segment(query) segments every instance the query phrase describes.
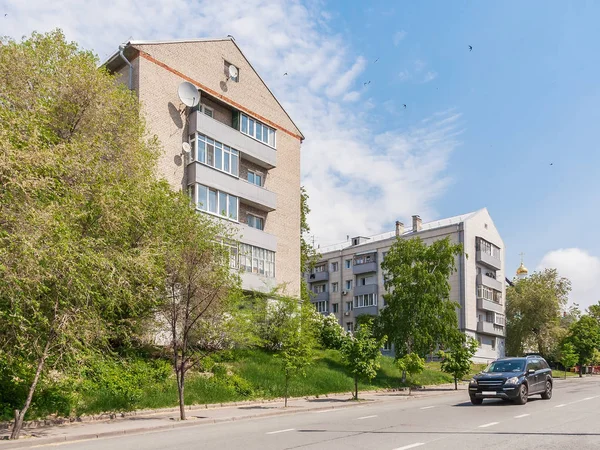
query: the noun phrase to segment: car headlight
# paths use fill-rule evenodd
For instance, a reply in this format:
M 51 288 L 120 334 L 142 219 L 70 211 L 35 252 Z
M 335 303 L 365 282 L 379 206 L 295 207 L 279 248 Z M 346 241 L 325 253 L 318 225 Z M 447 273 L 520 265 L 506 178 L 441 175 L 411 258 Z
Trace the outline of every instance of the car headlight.
M 510 385 L 514 385 L 518 384 L 519 380 L 519 378 L 517 377 L 512 377 L 508 379 L 507 379 L 505 383 L 505 384 Z
M 477 385 L 478 383 L 476 379 L 474 378 L 473 377 L 470 381 L 470 385 Z

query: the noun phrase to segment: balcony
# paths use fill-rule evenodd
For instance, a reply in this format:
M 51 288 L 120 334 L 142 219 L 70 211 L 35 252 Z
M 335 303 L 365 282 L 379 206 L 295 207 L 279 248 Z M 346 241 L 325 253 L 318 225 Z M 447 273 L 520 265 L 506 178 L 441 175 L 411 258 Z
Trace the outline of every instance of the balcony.
M 491 311 L 503 314 L 503 307 L 501 304 L 482 298 L 477 298 L 477 308 L 483 310 L 487 311 Z
M 206 135 L 223 143 L 243 153 L 244 158 L 268 170 L 269 169 L 276 167 L 276 150 L 271 147 L 252 138 L 235 129 L 204 114 L 199 114 L 196 110 L 190 114 L 189 121 L 189 126 L 190 134 L 196 131 Z
M 238 232 L 236 237 L 240 242 L 276 252 L 277 250 L 277 236 L 264 232 L 264 231 L 242 224 L 237 225 Z
M 501 261 L 497 258 L 486 252 L 478 250 L 476 253 L 476 262 L 487 266 L 495 270 L 501 270 Z
M 501 292 L 503 287 L 503 283 L 493 278 L 487 276 L 483 274 L 479 274 L 478 276 L 477 274 L 476 282 L 478 285 L 482 285 L 494 290 Z
M 353 274 L 356 275 L 367 273 L 376 272 L 377 270 L 377 265 L 376 261 L 372 261 L 374 262 L 362 263 L 364 264 L 353 265 Z
M 250 291 L 256 291 L 266 293 L 272 292 L 277 286 L 276 279 L 262 276 L 254 273 L 248 272 L 242 272 L 241 275 L 242 286 L 243 290 Z
M 376 306 L 370 306 L 366 307 L 354 308 L 354 315 L 355 317 L 359 317 L 361 315 L 367 315 L 376 316 L 378 313 L 378 307 Z
M 192 162 L 187 167 L 187 184 L 198 183 L 211 187 L 238 197 L 247 204 L 263 211 L 269 212 L 276 209 L 277 199 L 277 194 L 262 187 L 250 183 L 221 171 L 197 162 Z
M 313 291 L 311 298 L 312 303 L 313 302 L 324 301 L 329 301 L 329 292 L 314 293 Z
M 504 327 L 495 324 L 491 322 L 479 321 L 477 324 L 477 332 L 485 334 L 497 336 L 504 337 Z
M 329 272 L 327 271 L 320 271 L 322 272 L 317 272 L 309 274 L 308 278 L 308 282 L 312 283 L 317 282 L 328 281 L 329 279 Z
M 354 287 L 353 294 L 354 296 L 368 294 L 377 294 L 378 292 L 378 285 L 376 284 L 369 284 L 365 285 L 358 285 Z

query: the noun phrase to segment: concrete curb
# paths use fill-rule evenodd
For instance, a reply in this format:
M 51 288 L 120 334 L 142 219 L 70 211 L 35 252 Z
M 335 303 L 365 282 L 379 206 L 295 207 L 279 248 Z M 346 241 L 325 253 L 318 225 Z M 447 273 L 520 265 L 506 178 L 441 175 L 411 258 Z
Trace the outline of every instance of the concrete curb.
M 202 419 L 186 421 L 179 421 L 174 423 L 154 426 L 139 427 L 135 428 L 69 436 L 58 436 L 43 438 L 28 437 L 13 441 L 6 440 L 0 442 L 0 449 L 9 449 L 26 448 L 37 446 L 59 443 L 76 442 L 80 441 L 121 436 L 138 434 L 146 432 L 162 431 L 179 428 L 246 420 L 265 417 L 323 410 L 338 409 L 354 407 L 367 402 L 379 402 L 382 400 L 372 399 L 345 405 L 331 405 L 302 409 L 290 407 L 288 410 L 280 410 L 243 416 L 208 419 Z

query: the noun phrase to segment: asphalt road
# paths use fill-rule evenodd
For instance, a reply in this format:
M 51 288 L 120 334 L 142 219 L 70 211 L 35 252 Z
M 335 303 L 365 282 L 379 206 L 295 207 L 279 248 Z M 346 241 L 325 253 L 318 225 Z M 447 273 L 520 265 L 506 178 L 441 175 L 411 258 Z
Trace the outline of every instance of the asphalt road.
M 466 391 L 413 400 L 393 399 L 378 403 L 359 404 L 355 407 L 308 412 L 218 424 L 205 425 L 119 437 L 52 445 L 66 449 L 102 450 L 107 449 L 131 450 L 150 449 L 244 449 L 366 449 L 405 450 L 413 448 L 427 449 L 579 449 L 600 449 L 600 378 L 589 378 L 578 381 L 557 381 L 552 400 L 541 400 L 538 395 L 529 399 L 527 405 L 519 406 L 496 400 L 485 400 L 482 406 L 471 406 Z

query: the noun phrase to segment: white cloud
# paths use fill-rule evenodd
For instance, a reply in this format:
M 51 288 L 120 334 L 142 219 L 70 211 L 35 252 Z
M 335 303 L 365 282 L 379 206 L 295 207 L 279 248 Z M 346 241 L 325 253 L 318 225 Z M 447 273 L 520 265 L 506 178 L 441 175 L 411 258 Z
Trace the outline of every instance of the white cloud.
M 398 31 L 393 35 L 393 42 L 394 46 L 398 46 L 402 40 L 406 37 L 407 33 L 406 31 L 402 30 Z
M 3 22 L 3 33 L 17 38 L 36 30 L 42 32 L 58 27 L 64 30 L 67 37 L 94 51 L 103 59 L 117 50 L 119 43 L 130 39 L 166 39 L 232 35 L 307 137 L 302 149 L 303 181 L 310 195 L 310 223 L 317 240 L 323 244 L 337 241 L 349 234 L 374 234 L 390 228 L 396 219 L 406 219 L 417 212 L 426 219 L 436 216 L 431 204 L 446 188 L 451 180 L 444 174 L 449 155 L 459 143 L 460 114 L 452 111 L 433 115 L 427 120 L 399 129 L 380 102 L 370 97 L 349 107 L 347 102 L 358 102 L 363 80 L 359 78 L 365 68 L 365 59 L 354 51 L 346 36 L 332 32 L 329 22 L 334 15 L 318 10 L 322 2 L 310 0 L 253 0 L 218 2 L 211 0 L 145 0 L 142 8 L 139 2 L 116 0 L 93 2 L 81 0 L 62 0 L 59 5 L 45 0 L 5 0 L 8 17 Z M 427 64 L 418 60 L 406 74 L 409 78 L 416 74 L 421 81 Z M 398 30 L 393 40 L 399 42 L 407 33 Z
M 545 254 L 536 270 L 542 270 L 545 268 L 556 268 L 559 274 L 571 280 L 572 286 L 572 290 L 570 296 L 570 301 L 579 304 L 582 312 L 592 304 L 596 304 L 600 299 L 600 258 L 589 254 L 584 250 L 577 248 L 568 248 L 551 251 Z
M 426 83 L 431 81 L 437 78 L 437 72 L 432 71 L 428 71 L 425 75 L 422 81 L 422 83 Z

